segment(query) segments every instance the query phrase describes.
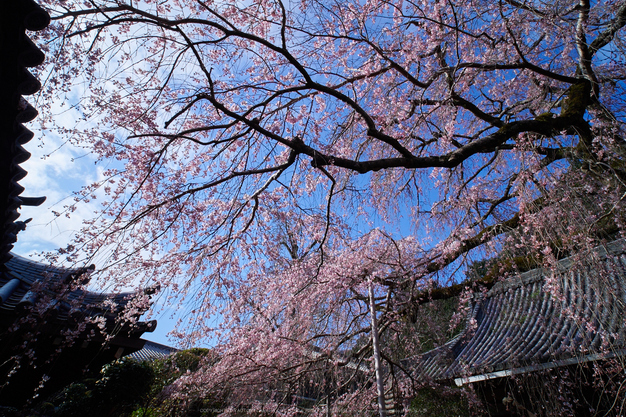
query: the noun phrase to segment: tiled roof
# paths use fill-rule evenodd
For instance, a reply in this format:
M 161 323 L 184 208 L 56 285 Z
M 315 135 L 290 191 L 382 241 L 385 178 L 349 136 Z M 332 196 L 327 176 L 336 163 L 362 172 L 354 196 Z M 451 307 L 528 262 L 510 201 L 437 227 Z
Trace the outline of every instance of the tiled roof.
M 148 308 L 150 293 L 144 291 L 120 294 L 108 294 L 89 291 L 84 288 L 94 267 L 68 269 L 51 266 L 13 254 L 0 277 L 0 401 L 0 405 L 21 406 L 32 396 L 35 390 L 44 397 L 83 377 L 87 369 L 97 372 L 105 363 L 143 348 L 145 341 L 140 338 L 145 331 L 154 331 L 157 321 L 141 322 L 138 317 Z M 42 388 L 38 386 L 43 379 L 47 380 Z M 123 313 L 128 313 L 131 320 L 126 320 Z
M 139 361 L 150 361 L 167 358 L 170 355 L 179 351 L 178 349 L 151 341 L 146 341 L 144 347 L 140 350 L 128 355 L 129 357 Z
M 64 321 L 71 317 L 103 317 L 106 321 L 107 328 L 116 328 L 119 333 L 119 324 L 117 320 L 120 313 L 130 302 L 143 295 L 139 293 L 122 293 L 110 294 L 87 291 L 75 286 L 80 283 L 85 284 L 89 281 L 89 274 L 95 270 L 94 265 L 84 268 L 67 269 L 51 266 L 12 254 L 12 258 L 6 263 L 7 273 L 0 275 L 0 314 L 18 314 L 22 308 L 35 305 L 40 298 L 45 295 L 51 295 L 54 300 L 54 305 L 48 308 L 55 310 L 55 317 L 57 321 Z M 133 328 L 133 334 L 153 331 L 156 326 L 156 321 L 137 323 Z M 146 310 L 137 312 L 137 316 L 141 314 Z
M 623 239 L 593 250 L 585 256 L 572 257 L 559 261 L 557 271 L 537 269 L 496 284 L 484 297 L 476 296 L 468 325 L 462 333 L 444 345 L 417 357 L 406 359 L 403 363 L 423 376 L 438 380 L 454 379 L 459 384 L 614 356 L 625 354 L 626 341 L 626 244 Z

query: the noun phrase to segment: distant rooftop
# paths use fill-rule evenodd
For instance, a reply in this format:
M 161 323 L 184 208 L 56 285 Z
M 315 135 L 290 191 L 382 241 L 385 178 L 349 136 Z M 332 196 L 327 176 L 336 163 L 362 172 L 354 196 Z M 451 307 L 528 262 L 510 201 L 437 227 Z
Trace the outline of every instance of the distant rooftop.
M 128 355 L 129 357 L 139 361 L 151 361 L 155 360 L 164 359 L 174 353 L 178 352 L 179 349 L 168 346 L 154 342 L 150 341 L 146 341 L 144 347 L 140 350 Z

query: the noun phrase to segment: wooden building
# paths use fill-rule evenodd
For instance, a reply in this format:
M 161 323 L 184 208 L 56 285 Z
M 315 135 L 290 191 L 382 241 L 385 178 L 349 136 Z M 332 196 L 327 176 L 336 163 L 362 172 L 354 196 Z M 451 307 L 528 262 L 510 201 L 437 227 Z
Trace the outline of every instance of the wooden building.
M 141 349 L 146 342 L 139 337 L 145 332 L 154 330 L 157 321 L 139 322 L 139 317 L 147 308 L 152 290 L 123 294 L 102 294 L 84 290 L 94 266 L 72 269 L 60 268 L 40 263 L 15 255 L 11 251 L 20 231 L 24 230 L 29 220 L 20 221 L 19 207 L 41 205 L 46 197 L 26 197 L 22 195 L 24 189 L 18 182 L 28 174 L 20 165 L 31 156 L 23 147 L 35 136 L 22 124 L 33 120 L 38 112 L 22 97 L 36 93 L 42 85 L 27 69 L 42 64 L 45 56 L 29 38 L 26 32 L 42 30 L 48 26 L 51 16 L 33 0 L 12 0 L 3 3 L 0 19 L 0 259 L 0 406 L 23 406 L 36 394 L 43 397 L 82 377 L 89 370 L 97 372 L 103 364 Z M 125 312 L 128 306 L 137 306 L 134 316 L 128 316 Z

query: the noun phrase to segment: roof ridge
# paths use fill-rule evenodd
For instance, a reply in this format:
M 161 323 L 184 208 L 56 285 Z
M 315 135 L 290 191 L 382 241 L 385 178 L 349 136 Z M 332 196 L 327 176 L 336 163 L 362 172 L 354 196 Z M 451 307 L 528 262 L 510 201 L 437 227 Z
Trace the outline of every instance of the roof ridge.
M 607 258 L 608 256 L 626 253 L 626 239 L 619 239 L 608 243 L 596 246 L 588 251 L 571 255 L 558 261 L 556 265 L 558 275 L 564 273 L 570 270 L 575 263 L 588 259 L 590 255 L 594 254 L 601 259 Z M 521 286 L 531 284 L 544 279 L 545 273 L 549 271 L 544 267 L 540 267 L 522 273 L 518 273 L 513 276 L 502 281 L 497 282 L 488 292 L 486 296 L 488 298 L 509 290 L 515 289 Z

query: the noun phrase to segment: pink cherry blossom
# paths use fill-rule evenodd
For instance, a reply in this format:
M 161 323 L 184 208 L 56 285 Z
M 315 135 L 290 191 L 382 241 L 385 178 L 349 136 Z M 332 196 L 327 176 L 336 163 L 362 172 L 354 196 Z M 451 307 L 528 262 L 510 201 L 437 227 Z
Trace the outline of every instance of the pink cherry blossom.
M 428 290 L 458 281 L 467 263 L 503 252 L 534 257 L 549 266 L 560 254 L 581 250 L 623 233 L 626 189 L 624 163 L 626 1 L 614 1 L 404 1 L 253 0 L 248 2 L 95 0 L 91 2 L 44 0 L 54 20 L 47 32 L 37 36 L 50 61 L 39 77 L 46 80 L 39 102 L 46 128 L 95 154 L 106 171 L 103 179 L 82 191 L 77 200 L 101 199 L 101 209 L 75 238 L 74 260 L 106 259 L 99 272 L 109 285 L 161 285 L 163 302 L 169 299 L 186 312 L 177 332 L 189 344 L 212 343 L 222 359 L 178 380 L 172 388 L 182 399 L 192 390 L 228 395 L 231 405 L 255 404 L 289 416 L 301 395 L 316 393 L 320 414 L 328 401 L 333 409 L 364 413 L 376 407 L 367 286 L 372 282 L 385 367 L 390 368 L 392 342 L 406 324 L 406 315 Z M 70 126 L 58 124 L 51 103 L 64 98 L 84 116 Z M 394 374 L 400 387 L 413 384 Z

